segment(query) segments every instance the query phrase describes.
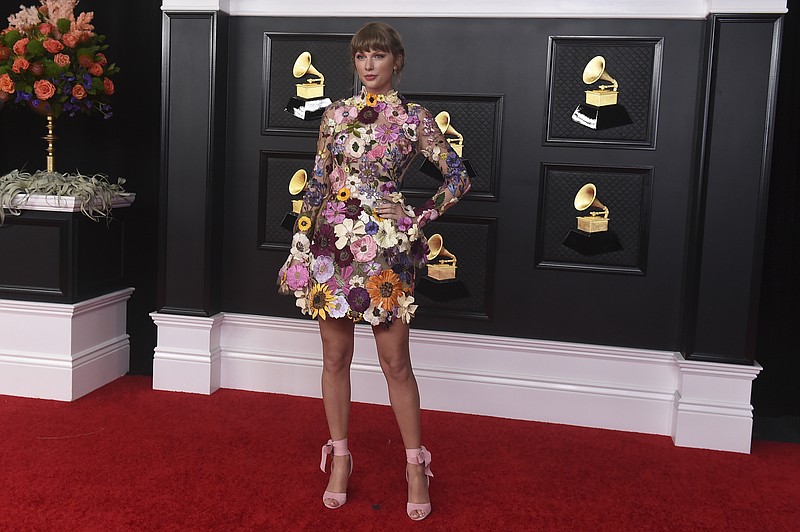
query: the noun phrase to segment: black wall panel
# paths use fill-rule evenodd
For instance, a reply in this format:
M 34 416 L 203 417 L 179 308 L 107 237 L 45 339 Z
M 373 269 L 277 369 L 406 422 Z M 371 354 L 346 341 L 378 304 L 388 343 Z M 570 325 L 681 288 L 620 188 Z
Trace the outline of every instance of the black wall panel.
M 679 20 L 436 19 L 388 19 L 404 36 L 407 59 L 399 91 L 414 94 L 502 96 L 498 195 L 489 201 L 462 201 L 440 221 L 448 224 L 448 217 L 496 219 L 492 285 L 481 304 L 492 310 L 485 320 L 462 320 L 456 312 L 420 312 L 414 326 L 422 328 L 676 350 L 680 343 L 689 195 L 695 179 L 698 129 L 705 21 Z M 275 274 L 286 256 L 285 250 L 259 249 L 260 212 L 271 207 L 259 204 L 261 179 L 278 179 L 284 188 L 287 176 L 259 176 L 262 152 L 314 153 L 316 139 L 261 134 L 261 119 L 256 110 L 261 107 L 262 41 L 264 33 L 354 33 L 367 19 L 235 17 L 231 19 L 228 136 L 222 309 L 226 311 L 292 317 L 300 316 L 292 299 L 275 293 Z M 660 85 L 659 114 L 655 116 L 653 149 L 628 149 L 621 146 L 548 144 L 545 139 L 549 79 L 548 48 L 552 36 L 640 37 L 648 42 L 658 42 L 662 60 Z M 653 169 L 646 209 L 651 219 L 645 237 L 645 275 L 621 275 L 611 272 L 537 269 L 535 254 L 541 190 L 541 162 L 556 164 Z M 483 257 L 474 257 L 468 252 L 457 253 L 460 262 L 484 263 Z M 575 318 L 591 309 L 592 320 Z M 289 71 L 285 73 L 286 84 L 296 82 Z M 579 79 L 584 65 L 573 74 Z M 276 208 L 286 210 L 283 200 Z

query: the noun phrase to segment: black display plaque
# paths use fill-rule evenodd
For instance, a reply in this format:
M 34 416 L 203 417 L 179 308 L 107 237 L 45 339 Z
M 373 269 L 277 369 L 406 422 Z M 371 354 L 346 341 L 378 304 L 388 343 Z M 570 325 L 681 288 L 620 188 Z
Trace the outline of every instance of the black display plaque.
M 542 172 L 536 258 L 537 268 L 571 269 L 644 275 L 646 269 L 647 247 L 649 230 L 652 168 L 629 167 L 582 166 L 543 163 Z M 596 185 L 596 198 L 610 210 L 608 231 L 589 234 L 577 228 L 577 217 L 599 209 L 593 207 L 579 212 L 574 205 L 575 195 L 587 182 Z
M 573 144 L 606 145 L 631 148 L 655 149 L 663 39 L 658 37 L 550 37 L 548 54 L 547 109 L 545 125 L 545 144 Z M 596 56 L 604 57 L 606 70 L 619 84 L 617 105 L 598 109 L 586 104 L 585 91 L 608 81 L 599 81 L 590 85 L 584 83 L 582 75 L 587 64 Z M 597 120 L 596 124 L 588 126 L 586 121 Z
M 349 58 L 349 44 L 352 34 L 296 33 L 265 32 L 263 38 L 262 123 L 262 135 L 303 136 L 316 137 L 319 130 L 319 119 L 311 120 L 300 119 L 286 111 L 287 102 L 296 95 L 295 85 L 305 78 L 295 78 L 292 73 L 295 61 L 302 52 L 307 51 L 311 53 L 311 64 L 325 76 L 324 96 L 333 101 L 353 95 L 359 90 L 360 83 Z

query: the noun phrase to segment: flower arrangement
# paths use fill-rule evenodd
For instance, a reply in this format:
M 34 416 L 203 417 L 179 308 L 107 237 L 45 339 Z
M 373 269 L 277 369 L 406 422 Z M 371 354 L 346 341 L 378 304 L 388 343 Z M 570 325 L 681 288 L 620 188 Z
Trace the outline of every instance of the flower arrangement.
M 105 36 L 95 33 L 93 23 L 94 12 L 83 12 L 75 16 L 74 11 L 80 0 L 40 0 L 40 6 L 20 7 L 21 11 L 8 17 L 9 26 L 0 32 L 0 103 L 30 106 L 39 112 L 57 117 L 63 114 L 74 117 L 78 112 L 89 114 L 97 112 L 108 118 L 112 116 L 111 108 L 106 101 L 116 90 L 111 77 L 120 70 L 114 63 L 109 63 L 104 53 L 108 45 L 104 44 Z

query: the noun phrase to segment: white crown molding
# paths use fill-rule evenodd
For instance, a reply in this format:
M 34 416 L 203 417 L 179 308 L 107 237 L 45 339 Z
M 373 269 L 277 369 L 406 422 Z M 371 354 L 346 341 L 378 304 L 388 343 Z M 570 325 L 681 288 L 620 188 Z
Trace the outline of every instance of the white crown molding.
M 508 0 L 501 2 L 486 2 L 482 0 L 469 0 L 432 4 L 426 0 L 408 0 L 388 6 L 379 13 L 365 12 L 363 1 L 345 0 L 334 2 L 327 0 L 307 0 L 303 2 L 286 2 L 282 0 L 162 0 L 162 11 L 223 11 L 235 16 L 357 17 L 463 17 L 510 18 L 677 18 L 702 19 L 713 13 L 785 13 L 787 9 L 787 0 L 674 0 L 667 2 L 648 0 L 608 0 L 600 3 L 595 0 Z

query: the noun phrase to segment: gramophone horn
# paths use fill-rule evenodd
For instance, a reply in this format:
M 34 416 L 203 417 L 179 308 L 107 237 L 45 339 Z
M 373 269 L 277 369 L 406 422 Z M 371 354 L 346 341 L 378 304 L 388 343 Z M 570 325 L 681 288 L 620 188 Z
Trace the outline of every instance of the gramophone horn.
M 324 75 L 315 68 L 311 63 L 311 55 L 309 51 L 304 51 L 297 58 L 293 66 L 293 73 L 294 77 L 299 78 L 307 74 L 314 76 L 315 75 L 319 77 L 320 82 L 324 82 Z
M 618 82 L 605 70 L 606 64 L 603 56 L 594 56 L 587 64 L 583 72 L 583 81 L 585 84 L 590 85 L 600 80 L 604 80 L 612 83 L 614 92 L 618 89 Z M 604 89 L 608 87 L 602 86 L 601 89 Z
M 587 183 L 579 190 L 574 199 L 574 206 L 576 210 L 581 211 L 585 210 L 590 207 L 598 208 L 603 210 L 604 217 L 608 218 L 609 211 L 607 207 L 602 204 L 597 198 L 597 193 L 596 186 L 591 183 Z
M 298 169 L 293 175 L 290 180 L 289 185 L 289 191 L 291 195 L 297 195 L 301 193 L 305 188 L 307 181 L 307 172 L 303 169 Z
M 450 116 L 447 111 L 443 111 L 436 115 L 435 120 L 436 123 L 443 135 L 451 135 L 457 137 L 457 139 L 447 139 L 460 158 L 462 155 L 464 136 L 458 132 L 450 123 Z
M 443 246 L 443 237 L 438 233 L 433 235 L 428 240 L 429 252 L 427 256 L 428 261 L 431 261 L 438 257 L 449 257 L 454 264 L 456 257 Z

